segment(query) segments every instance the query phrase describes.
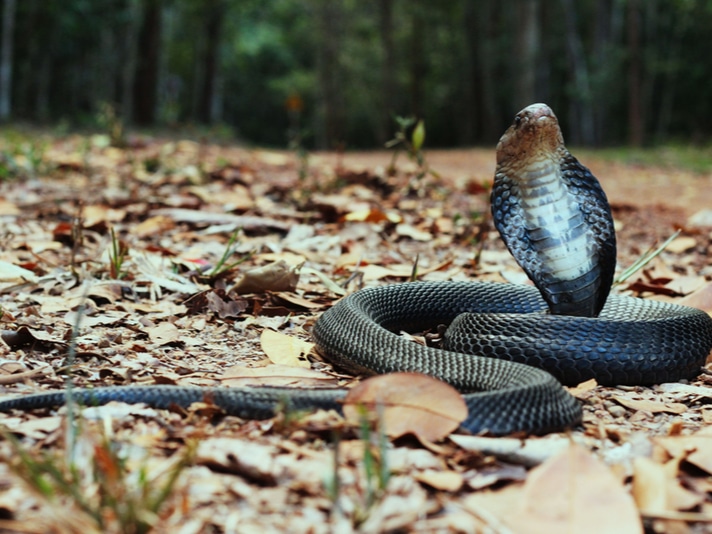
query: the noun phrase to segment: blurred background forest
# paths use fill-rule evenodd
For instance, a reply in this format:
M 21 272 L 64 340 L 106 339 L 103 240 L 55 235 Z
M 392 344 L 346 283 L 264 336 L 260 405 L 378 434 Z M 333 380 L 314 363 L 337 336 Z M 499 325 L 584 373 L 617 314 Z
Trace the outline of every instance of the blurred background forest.
M 396 116 L 414 116 L 426 120 L 429 146 L 493 145 L 519 109 L 532 102 L 545 101 L 556 110 L 570 144 L 596 146 L 705 142 L 712 136 L 712 61 L 711 44 L 712 2 L 705 0 L 258 0 L 2 0 L 2 52 L 0 56 L 0 120 L 91 129 L 108 125 L 179 128 L 204 125 L 227 131 L 248 143 L 283 147 L 295 139 L 310 148 L 377 148 L 393 136 Z

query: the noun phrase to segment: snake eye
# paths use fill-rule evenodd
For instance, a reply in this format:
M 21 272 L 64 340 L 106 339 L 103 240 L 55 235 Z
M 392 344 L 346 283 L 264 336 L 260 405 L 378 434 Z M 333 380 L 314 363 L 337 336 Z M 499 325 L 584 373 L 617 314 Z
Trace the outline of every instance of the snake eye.
M 514 124 L 517 129 L 520 125 L 522 120 L 520 116 L 518 114 L 516 117 L 515 115 Z

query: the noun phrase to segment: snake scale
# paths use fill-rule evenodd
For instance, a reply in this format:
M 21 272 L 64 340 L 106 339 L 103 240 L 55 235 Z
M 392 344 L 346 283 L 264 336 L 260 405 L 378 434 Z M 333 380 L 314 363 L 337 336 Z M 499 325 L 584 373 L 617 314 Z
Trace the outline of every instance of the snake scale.
M 450 383 L 462 392 L 470 413 L 462 426 L 471 431 L 501 435 L 517 431 L 543 433 L 578 424 L 582 413 L 579 403 L 562 387 L 595 377 L 602 384 L 651 384 L 696 376 L 712 348 L 712 318 L 702 311 L 678 305 L 609 294 L 615 266 L 616 245 L 610 208 L 597 179 L 566 150 L 556 116 L 545 104 L 533 104 L 520 112 L 497 146 L 497 169 L 492 195 L 493 221 L 510 251 L 537 287 L 485 282 L 415 282 L 368 288 L 347 296 L 320 316 L 312 332 L 318 351 L 339 367 L 362 375 L 407 371 L 426 373 Z M 83 404 L 102 404 L 113 400 L 165 408 L 208 400 L 228 413 L 245 418 L 268 418 L 285 402 L 293 409 L 339 408 L 346 390 L 259 387 L 208 388 L 155 385 L 72 389 L 73 398 Z M 0 400 L 0 411 L 54 407 L 66 403 L 66 391 L 53 391 Z M 399 335 L 401 331 L 420 331 L 447 324 L 443 349 L 422 346 Z

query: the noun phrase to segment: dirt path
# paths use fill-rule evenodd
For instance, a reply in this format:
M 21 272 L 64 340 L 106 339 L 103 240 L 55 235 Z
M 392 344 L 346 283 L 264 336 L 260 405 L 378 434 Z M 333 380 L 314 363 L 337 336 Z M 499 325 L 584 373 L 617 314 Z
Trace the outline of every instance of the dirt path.
M 579 158 L 600 180 L 612 204 L 617 205 L 629 205 L 642 208 L 654 208 L 659 206 L 681 209 L 688 217 L 702 209 L 712 208 L 712 176 L 698 174 L 683 170 L 640 166 L 608 161 L 587 154 Z M 456 186 L 470 180 L 482 182 L 491 181 L 495 167 L 495 150 L 477 149 L 437 150 L 427 151 L 427 160 L 434 169 L 447 179 L 452 179 Z M 391 152 L 384 151 L 346 153 L 342 156 L 332 153 L 320 153 L 315 156 L 316 160 L 335 165 L 341 156 L 344 166 L 374 171 L 379 167 L 385 168 L 390 164 Z M 400 165 L 408 165 L 407 157 L 403 154 L 398 161 Z

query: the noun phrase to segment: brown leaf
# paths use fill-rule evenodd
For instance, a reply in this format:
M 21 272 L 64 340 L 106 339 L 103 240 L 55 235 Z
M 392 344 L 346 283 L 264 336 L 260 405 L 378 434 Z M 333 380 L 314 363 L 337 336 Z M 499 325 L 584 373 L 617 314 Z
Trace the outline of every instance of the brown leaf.
M 130 233 L 138 237 L 142 238 L 154 235 L 162 234 L 175 227 L 173 219 L 163 215 L 157 215 L 147 219 L 130 229 Z
M 229 317 L 238 317 L 248 308 L 248 303 L 242 298 L 235 299 L 228 295 L 224 295 L 222 290 L 215 290 L 205 293 L 206 304 L 207 309 L 217 314 L 222 319 Z
M 295 267 L 290 266 L 282 260 L 257 268 L 242 273 L 230 291 L 238 294 L 255 293 L 260 293 L 266 291 L 293 291 L 296 287 L 299 280 L 299 269 Z
M 676 302 L 679 304 L 697 308 L 709 313 L 712 312 L 712 283 L 707 283 L 707 284 L 681 299 Z
M 518 533 L 525 534 L 592 533 L 622 534 L 643 533 L 642 524 L 633 500 L 622 484 L 609 468 L 589 452 L 577 445 L 572 444 L 569 449 L 552 458 L 540 466 L 532 470 L 526 483 L 519 511 L 514 512 L 510 523 Z
M 416 373 L 395 373 L 369 378 L 350 390 L 344 401 L 344 414 L 347 420 L 354 424 L 359 424 L 361 417 L 360 406 L 364 406 L 369 410 L 375 413 L 379 405 L 383 407 L 381 423 L 386 434 L 394 439 L 407 434 L 412 434 L 422 441 L 430 442 L 440 440 L 454 431 L 467 416 L 468 412 L 467 407 L 460 393 L 449 385 L 432 377 Z
M 680 414 L 686 412 L 688 408 L 685 404 L 672 402 L 664 403 L 656 400 L 638 399 L 632 399 L 624 397 L 620 395 L 612 396 L 612 399 L 625 407 L 635 410 L 647 411 L 653 413 L 658 413 L 662 412 Z
M 264 329 L 260 339 L 262 349 L 271 361 L 276 364 L 308 368 L 312 366 L 306 357 L 313 348 L 313 343 L 307 342 L 294 337 L 279 333 L 269 329 Z
M 667 252 L 676 253 L 681 253 L 689 250 L 695 247 L 698 241 L 693 237 L 689 236 L 680 236 L 675 239 L 667 245 L 666 250 Z
M 57 345 L 62 346 L 66 344 L 63 339 L 52 335 L 43 330 L 30 329 L 25 326 L 21 326 L 16 331 L 8 330 L 2 330 L 0 333 L 2 339 L 11 349 L 16 350 L 27 347 L 37 350 L 50 351 Z
M 227 368 L 220 378 L 222 384 L 230 386 L 242 386 L 251 385 L 262 386 L 266 385 L 279 386 L 317 387 L 326 385 L 335 386 L 336 380 L 334 376 L 309 368 L 285 365 L 269 364 L 263 367 L 246 367 L 242 365 L 235 365 Z
M 712 475 L 712 427 L 707 427 L 692 435 L 688 436 L 663 437 L 655 439 L 655 442 L 665 448 L 668 453 L 674 458 L 679 457 L 684 455 L 686 461 L 698 467 L 710 475 Z
M 423 472 L 414 474 L 414 478 L 420 482 L 438 490 L 453 492 L 459 491 L 463 484 L 463 475 L 454 471 L 442 471 L 428 470 Z
M 172 323 L 166 321 L 152 327 L 145 329 L 145 330 L 152 342 L 156 343 L 158 345 L 165 345 L 179 341 L 181 334 L 178 328 Z
M 653 516 L 665 516 L 667 512 L 673 511 L 688 510 L 704 502 L 704 496 L 696 494 L 684 488 L 677 479 L 679 461 L 671 460 L 665 464 L 661 464 L 650 459 L 642 457 L 634 458 L 633 467 L 633 483 L 632 494 L 639 508 L 643 514 Z

